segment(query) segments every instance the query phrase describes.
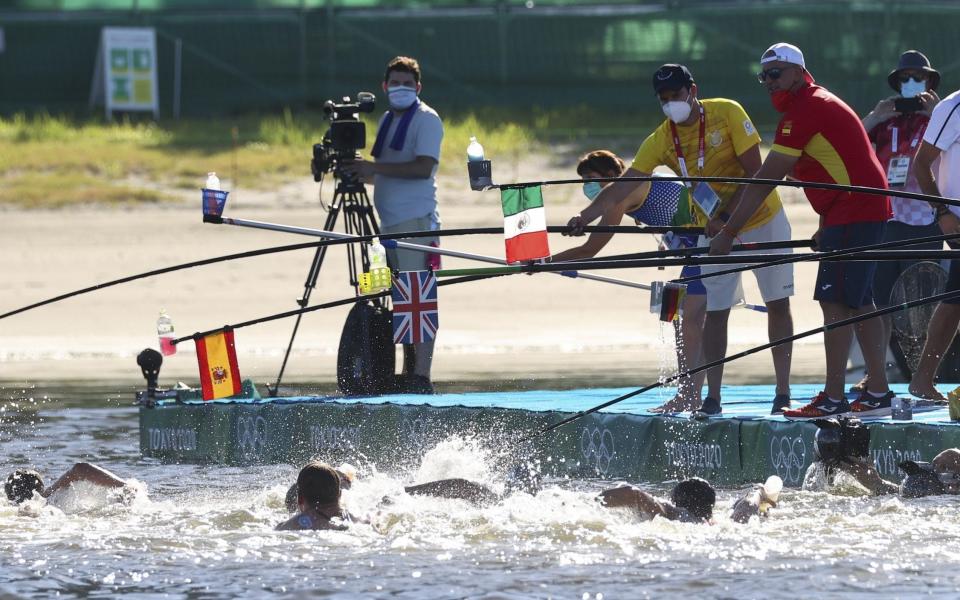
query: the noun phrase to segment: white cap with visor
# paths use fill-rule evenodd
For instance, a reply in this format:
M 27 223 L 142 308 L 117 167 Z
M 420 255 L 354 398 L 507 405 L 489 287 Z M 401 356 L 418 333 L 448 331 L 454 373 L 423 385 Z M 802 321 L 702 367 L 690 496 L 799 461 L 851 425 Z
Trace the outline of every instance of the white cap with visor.
M 800 66 L 804 71 L 805 77 L 809 83 L 813 83 L 813 77 L 806 68 L 803 52 L 797 46 L 787 43 L 780 42 L 770 46 L 761 56 L 760 65 L 772 62 L 782 62 Z

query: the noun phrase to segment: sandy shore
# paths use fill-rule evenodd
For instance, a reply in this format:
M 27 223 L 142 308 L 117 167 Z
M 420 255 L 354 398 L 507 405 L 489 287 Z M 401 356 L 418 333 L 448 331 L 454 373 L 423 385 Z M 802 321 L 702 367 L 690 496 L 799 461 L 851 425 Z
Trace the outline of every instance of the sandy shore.
M 543 274 L 534 277 L 514 276 L 441 289 L 441 328 L 433 373 L 436 381 L 566 379 L 584 383 L 645 384 L 658 373 L 673 372 L 672 331 L 648 311 L 648 293 L 618 286 Z M 156 346 L 155 321 L 161 307 L 173 317 L 178 334 L 189 333 L 296 308 L 313 254 L 308 250 L 218 264 L 125 284 L 0 320 L 0 381 L 21 382 L 78 379 L 140 382 L 135 356 L 143 347 Z M 186 197 L 181 205 L 127 209 L 87 208 L 48 212 L 7 210 L 0 212 L 0 313 L 78 288 L 164 266 L 251 249 L 308 241 L 300 236 L 202 223 L 194 199 Z M 287 371 L 288 381 L 333 381 L 337 347 L 347 307 L 305 315 Z M 231 198 L 228 214 L 248 219 L 320 227 L 325 217 L 316 200 L 316 187 L 307 180 L 268 195 L 241 190 Z M 263 383 L 275 379 L 294 321 L 288 319 L 236 331 L 242 375 Z M 441 183 L 441 209 L 445 228 L 502 225 L 497 193 L 469 193 L 458 179 Z M 312 304 L 349 297 L 344 249 L 335 247 L 327 256 Z M 797 332 L 818 326 L 822 315 L 811 298 L 816 266 L 799 264 L 793 309 Z M 736 309 L 731 319 L 731 352 L 766 342 L 766 320 L 761 313 Z M 817 382 L 822 376 L 821 336 L 814 336 L 797 345 L 794 362 L 795 380 Z M 770 353 L 760 353 L 728 367 L 728 382 L 773 382 Z M 547 189 L 548 222 L 561 225 L 582 206 L 578 187 Z M 185 343 L 178 354 L 166 360 L 161 377 L 165 384 L 176 378 L 195 384 L 198 371 L 193 348 Z M 444 239 L 447 248 L 503 257 L 502 237 L 491 235 Z M 810 236 L 815 228 L 814 214 L 803 199 L 788 191 L 787 207 L 795 238 Z M 656 248 L 651 236 L 621 235 L 607 249 L 610 254 Z M 678 270 L 605 272 L 611 276 L 642 282 L 672 278 Z M 747 302 L 761 302 L 753 277 L 745 277 Z M 553 235 L 552 248 L 558 251 L 574 242 Z M 480 265 L 459 259 L 444 259 L 447 267 Z

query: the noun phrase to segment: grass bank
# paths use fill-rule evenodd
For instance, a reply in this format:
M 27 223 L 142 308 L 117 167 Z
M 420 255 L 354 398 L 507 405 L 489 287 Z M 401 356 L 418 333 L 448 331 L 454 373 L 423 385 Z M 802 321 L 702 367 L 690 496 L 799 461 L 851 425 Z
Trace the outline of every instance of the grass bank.
M 312 144 L 320 140 L 329 123 L 318 115 L 284 114 L 159 123 L 122 121 L 112 123 L 43 114 L 28 116 L 20 114 L 0 119 L 0 205 L 47 209 L 87 203 L 118 204 L 171 201 L 182 191 L 200 188 L 208 171 L 216 171 L 229 184 L 250 189 L 270 189 L 292 179 L 310 177 L 309 163 Z M 441 170 L 448 170 L 460 165 L 471 134 L 479 137 L 489 154 L 508 160 L 517 160 L 527 153 L 544 151 L 543 131 L 537 133 L 543 123 L 488 119 L 473 113 L 445 118 L 446 131 L 441 158 Z M 368 146 L 372 145 L 376 123 L 368 118 Z

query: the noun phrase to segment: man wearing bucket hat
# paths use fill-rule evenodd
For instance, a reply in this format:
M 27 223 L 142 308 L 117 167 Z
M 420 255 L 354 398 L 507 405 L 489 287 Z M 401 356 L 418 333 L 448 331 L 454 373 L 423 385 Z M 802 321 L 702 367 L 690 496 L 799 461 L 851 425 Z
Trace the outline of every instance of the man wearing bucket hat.
M 921 192 L 914 170 L 915 158 L 934 107 L 939 101 L 936 90 L 940 80 L 940 73 L 933 69 L 925 55 L 914 49 L 901 54 L 897 67 L 887 76 L 887 82 L 897 94 L 881 100 L 862 122 L 875 149 L 880 165 L 885 169 L 888 185 L 891 190 L 891 205 L 893 217 L 886 225 L 883 242 L 901 241 L 940 235 L 933 208 L 925 201 L 895 196 L 898 190 L 915 193 Z M 918 260 L 879 261 L 873 285 L 873 294 L 877 307 L 889 307 L 891 291 L 900 274 Z M 883 338 L 887 344 L 891 331 L 890 316 L 881 318 L 884 326 Z M 911 249 L 941 249 L 942 241 L 910 246 Z M 864 388 L 869 374 L 851 390 L 861 392 Z
M 790 174 L 801 181 L 886 188 L 886 179 L 859 117 L 839 98 L 817 84 L 805 65 L 803 53 L 791 44 L 777 43 L 761 54 L 759 81 L 766 86 L 775 110 L 783 113 L 771 151 L 754 177 L 778 180 Z M 824 334 L 826 361 L 826 388 L 807 407 L 783 412 L 789 418 L 815 418 L 851 412 L 861 415 L 890 414 L 893 395 L 888 388 L 885 373 L 885 347 L 881 322 L 875 318 L 857 324 L 857 333 L 870 377 L 867 388 L 851 406 L 844 397 L 845 371 L 853 333 L 850 327 L 832 329 Z M 820 216 L 820 227 L 815 237 L 819 250 L 836 250 L 878 243 L 882 238 L 885 223 L 892 215 L 887 197 L 841 191 L 806 188 L 805 193 L 813 208 Z M 874 262 L 820 262 L 814 297 L 820 303 L 826 325 L 875 310 L 871 289 L 876 266 Z M 724 227 L 711 241 L 711 254 L 727 254 L 753 210 L 760 205 L 773 185 L 748 185 L 739 205 Z
M 753 173 L 761 164 L 760 137 L 752 121 L 738 102 L 721 98 L 700 99 L 692 73 L 685 65 L 664 64 L 652 76 L 652 86 L 666 119 L 644 140 L 624 178 L 649 176 L 657 167 L 666 166 L 681 176 L 745 177 Z M 703 279 L 706 290 L 706 314 L 703 339 L 704 360 L 711 363 L 726 354 L 729 312 L 743 297 L 740 273 Z M 709 232 L 718 231 L 740 200 L 742 188 L 736 184 L 724 183 L 688 182 L 687 201 L 678 203 L 678 213 L 688 213 L 690 224 L 702 226 Z M 792 336 L 793 328 L 790 300 L 794 290 L 792 265 L 787 264 L 754 271 L 768 314 L 768 334 L 771 341 Z M 791 239 L 791 229 L 777 192 L 771 188 L 744 217 L 740 242 L 749 243 Z M 591 205 L 569 220 L 570 235 L 581 235 L 585 225 L 624 204 L 641 185 L 639 181 L 617 181 L 603 188 Z M 790 406 L 789 382 L 792 346 L 785 344 L 771 349 L 777 383 L 771 412 L 778 413 Z M 723 365 L 707 370 L 708 394 L 698 409 L 700 413 L 708 416 L 721 414 L 721 390 Z M 671 412 L 698 408 L 687 399 L 679 397 L 660 408 Z M 704 266 L 701 271 L 708 272 L 714 266 Z M 774 252 L 790 253 L 788 249 Z

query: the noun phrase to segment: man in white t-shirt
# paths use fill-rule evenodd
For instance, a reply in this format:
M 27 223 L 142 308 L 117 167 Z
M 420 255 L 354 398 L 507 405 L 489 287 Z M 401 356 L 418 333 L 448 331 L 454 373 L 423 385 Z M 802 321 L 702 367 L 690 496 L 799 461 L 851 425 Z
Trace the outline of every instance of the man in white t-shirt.
M 915 175 L 923 193 L 951 198 L 960 198 L 960 91 L 955 91 L 940 102 L 934 109 L 915 160 Z M 922 357 L 909 387 L 910 394 L 918 397 L 946 401 L 945 397 L 934 387 L 934 379 L 943 357 L 950 345 L 960 324 L 960 297 L 942 302 L 935 310 L 928 327 L 927 338 Z M 935 211 L 938 225 L 945 234 L 960 233 L 960 207 L 931 202 Z M 952 261 L 946 291 L 960 291 L 960 262 Z M 933 174 L 933 164 L 939 157 L 940 161 L 937 175 Z
M 440 229 L 436 195 L 436 175 L 443 135 L 442 121 L 436 112 L 417 97 L 422 89 L 420 66 L 414 58 L 399 56 L 388 62 L 382 87 L 388 97 L 390 108 L 380 120 L 376 140 L 372 149 L 373 162 L 360 159 L 343 167 L 346 172 L 355 173 L 365 182 L 374 184 L 374 201 L 383 233 L 397 233 Z M 433 393 L 430 375 L 434 345 L 432 341 L 404 345 L 404 371 L 399 391 L 411 393 Z M 388 258 L 391 268 L 401 271 L 415 271 L 439 267 L 439 255 L 398 249 L 388 249 Z M 397 240 L 416 244 L 439 246 L 439 237 L 422 237 Z

